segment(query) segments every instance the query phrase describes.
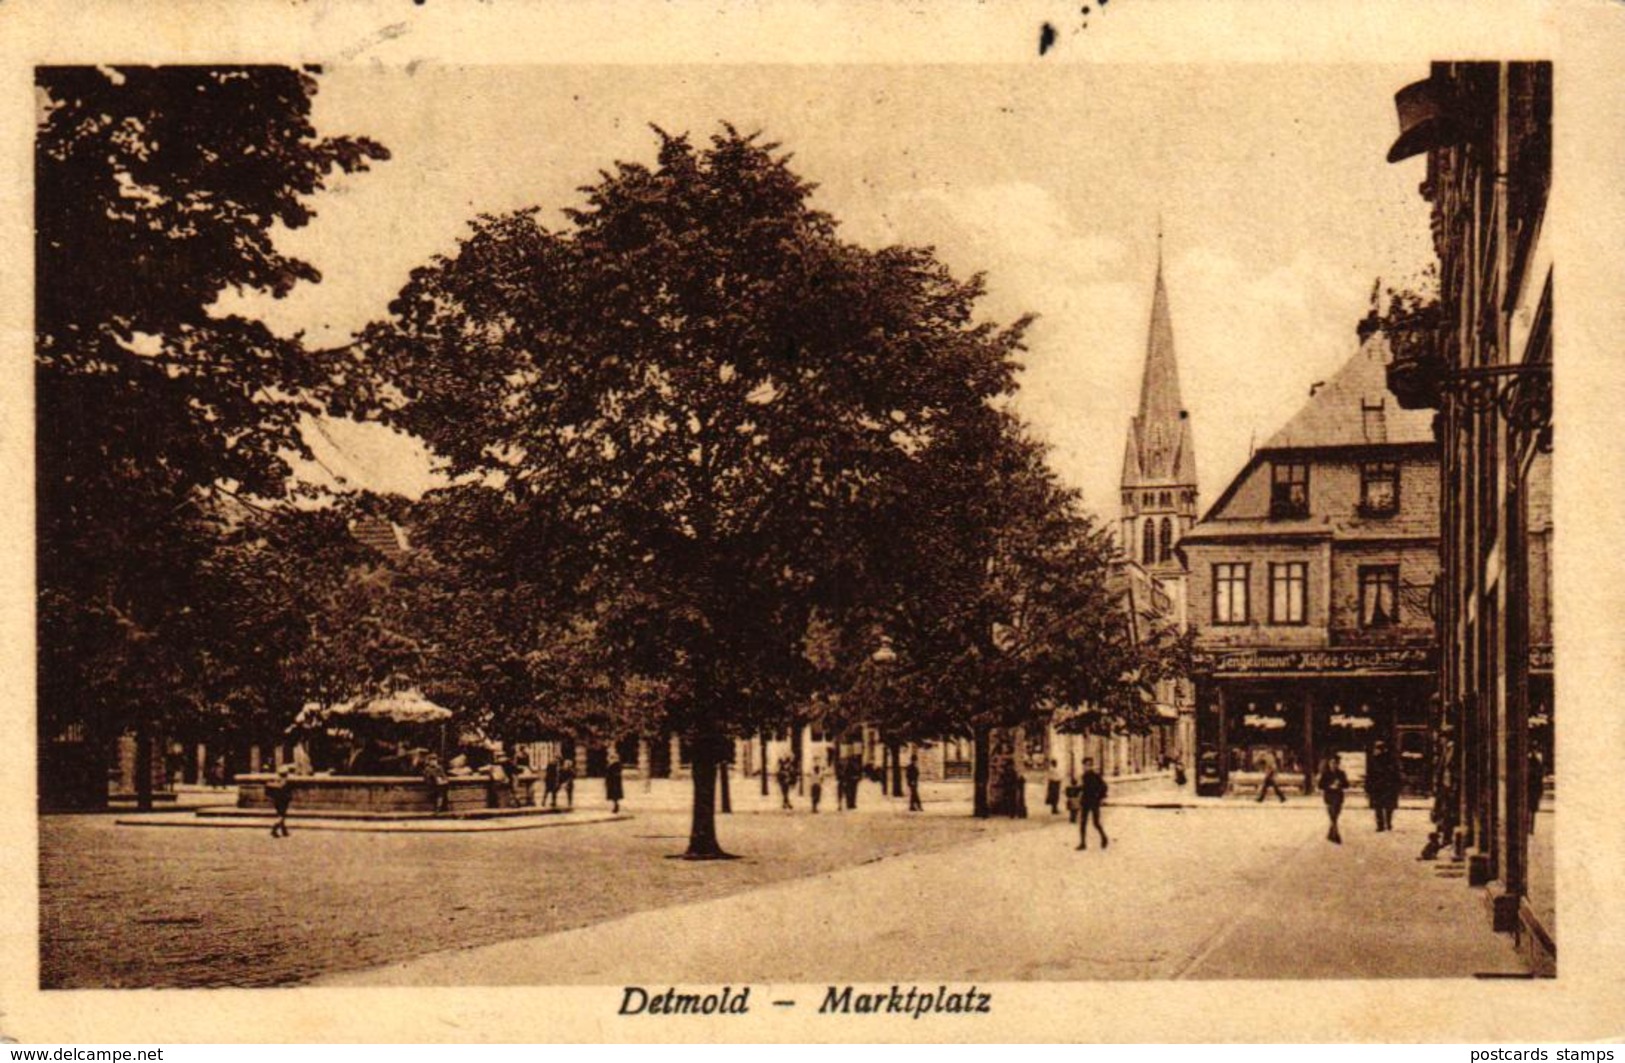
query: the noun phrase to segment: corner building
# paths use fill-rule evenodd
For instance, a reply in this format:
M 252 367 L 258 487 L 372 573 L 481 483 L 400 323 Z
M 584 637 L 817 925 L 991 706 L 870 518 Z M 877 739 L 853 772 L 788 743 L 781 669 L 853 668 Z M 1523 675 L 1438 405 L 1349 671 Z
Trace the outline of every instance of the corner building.
M 1455 854 L 1466 861 L 1469 884 L 1483 887 L 1496 929 L 1512 933 L 1539 973 L 1555 971 L 1555 887 L 1550 827 L 1537 831 L 1535 821 L 1553 781 L 1553 654 L 1550 579 L 1553 525 L 1551 500 L 1554 246 L 1546 224 L 1552 173 L 1553 68 L 1549 62 L 1441 62 L 1395 95 L 1401 133 L 1387 155 L 1390 163 L 1425 154 L 1427 173 L 1419 191 L 1431 205 L 1431 232 L 1440 270 L 1437 315 L 1418 316 L 1396 353 L 1388 384 L 1402 406 L 1436 412 L 1443 490 L 1439 621 L 1445 653 L 1437 676 L 1442 826 L 1453 825 Z
M 1210 795 L 1246 790 L 1262 781 L 1256 768 L 1266 751 L 1275 758 L 1283 787 L 1296 784 L 1311 793 L 1317 768 L 1326 755 L 1340 754 L 1353 782 L 1363 779 L 1368 750 L 1379 738 L 1398 750 L 1407 788 L 1417 792 L 1428 787 L 1430 750 L 1428 708 L 1438 656 L 1429 596 L 1438 575 L 1438 454 L 1428 414 L 1403 410 L 1385 390 L 1389 349 L 1385 336 L 1375 332 L 1331 380 L 1317 385 L 1300 411 L 1258 451 L 1179 545 L 1189 570 L 1189 619 L 1196 638 L 1197 792 Z

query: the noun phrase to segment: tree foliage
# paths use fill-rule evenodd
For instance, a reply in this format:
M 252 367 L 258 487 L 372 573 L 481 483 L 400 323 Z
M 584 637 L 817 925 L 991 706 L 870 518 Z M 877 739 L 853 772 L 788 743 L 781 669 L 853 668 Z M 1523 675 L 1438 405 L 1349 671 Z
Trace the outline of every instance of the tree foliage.
M 656 167 L 624 162 L 589 189 L 560 232 L 543 227 L 535 210 L 481 219 L 456 253 L 417 271 L 359 355 L 369 371 L 394 385 L 382 397 L 388 419 L 423 438 L 458 471 L 499 483 L 514 514 L 538 527 L 529 562 L 569 570 L 602 606 L 593 630 L 627 672 L 664 689 L 666 722 L 695 749 L 696 813 L 690 855 L 719 855 L 710 816 L 714 764 L 725 737 L 782 720 L 787 708 L 812 694 L 817 674 L 802 651 L 815 608 L 837 611 L 883 559 L 897 490 L 936 440 L 997 417 L 990 401 L 1011 392 L 1024 321 L 1003 329 L 973 319 L 981 279 L 958 281 L 926 250 L 894 247 L 873 251 L 839 240 L 834 220 L 810 205 L 811 188 L 771 146 L 728 128 L 703 149 L 662 132 Z
M 313 217 L 306 201 L 335 169 L 358 171 L 388 154 L 369 139 L 319 137 L 309 120 L 314 75 L 286 68 L 129 68 L 47 67 L 36 71 L 40 115 L 36 136 L 36 378 L 42 737 L 75 723 L 99 739 L 183 703 L 201 651 L 199 623 L 209 587 L 199 574 L 223 522 L 215 503 L 221 492 L 274 498 L 285 491 L 288 453 L 302 450 L 297 419 L 319 406 L 330 372 L 297 342 L 276 337 L 260 322 L 210 311 L 227 288 L 285 294 L 296 282 L 317 280 L 315 268 L 274 249 L 274 227 L 297 228 Z

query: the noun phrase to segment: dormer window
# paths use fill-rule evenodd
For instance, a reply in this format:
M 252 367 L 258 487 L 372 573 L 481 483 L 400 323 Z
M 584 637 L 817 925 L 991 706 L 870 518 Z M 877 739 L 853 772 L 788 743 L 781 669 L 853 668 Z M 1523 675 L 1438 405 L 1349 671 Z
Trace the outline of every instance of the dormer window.
M 1275 519 L 1308 517 L 1309 513 L 1309 467 L 1306 463 L 1278 462 L 1272 464 L 1272 478 L 1270 516 Z
M 1399 472 L 1397 462 L 1367 462 L 1361 466 L 1361 489 L 1360 512 L 1367 516 L 1387 516 L 1396 513 L 1399 507 Z

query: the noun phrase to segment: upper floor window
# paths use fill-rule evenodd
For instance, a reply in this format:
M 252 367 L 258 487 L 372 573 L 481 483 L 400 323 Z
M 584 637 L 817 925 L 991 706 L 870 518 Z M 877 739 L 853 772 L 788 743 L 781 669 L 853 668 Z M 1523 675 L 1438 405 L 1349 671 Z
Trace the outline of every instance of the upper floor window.
M 1153 564 L 1157 561 L 1156 544 L 1156 522 L 1154 518 L 1147 518 L 1144 522 L 1142 532 L 1142 540 L 1141 561 L 1146 564 Z
M 1361 466 L 1361 485 L 1360 508 L 1363 513 L 1370 515 L 1387 515 L 1397 512 L 1399 501 L 1399 470 L 1396 462 L 1369 462 Z
M 1307 517 L 1309 512 L 1309 466 L 1305 463 L 1277 462 L 1272 465 L 1272 481 L 1270 514 L 1272 518 Z
M 1305 562 L 1270 563 L 1271 604 L 1270 609 L 1271 624 L 1304 624 L 1305 620 L 1307 566 Z
M 1399 573 L 1397 565 L 1363 566 L 1358 569 L 1360 601 L 1360 627 L 1365 628 L 1375 628 L 1391 626 L 1399 622 Z
M 1159 558 L 1165 562 L 1172 559 L 1173 534 L 1171 518 L 1164 517 L 1161 522 L 1160 529 Z
M 1248 620 L 1248 565 L 1244 563 L 1221 563 L 1213 565 L 1213 621 L 1215 625 L 1226 624 L 1245 624 Z
M 1163 491 L 1159 493 L 1159 505 L 1164 508 L 1172 507 L 1172 496 L 1170 491 Z

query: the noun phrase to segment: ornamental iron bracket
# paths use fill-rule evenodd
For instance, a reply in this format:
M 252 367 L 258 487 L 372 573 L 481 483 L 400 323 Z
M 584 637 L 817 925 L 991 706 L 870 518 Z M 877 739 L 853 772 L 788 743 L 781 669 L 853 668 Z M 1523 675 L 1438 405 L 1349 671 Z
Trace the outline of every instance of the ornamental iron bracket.
M 1498 410 L 1515 437 L 1533 441 L 1540 451 L 1550 453 L 1552 446 L 1552 389 L 1550 362 L 1537 362 L 1471 367 L 1456 370 L 1444 380 L 1445 395 L 1463 411 L 1478 414 Z

